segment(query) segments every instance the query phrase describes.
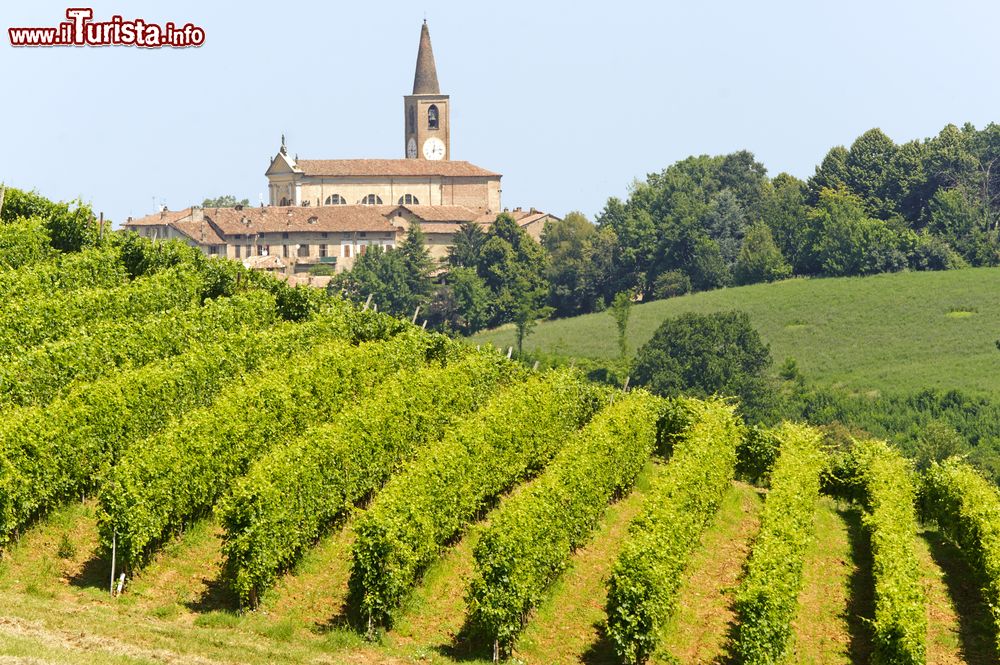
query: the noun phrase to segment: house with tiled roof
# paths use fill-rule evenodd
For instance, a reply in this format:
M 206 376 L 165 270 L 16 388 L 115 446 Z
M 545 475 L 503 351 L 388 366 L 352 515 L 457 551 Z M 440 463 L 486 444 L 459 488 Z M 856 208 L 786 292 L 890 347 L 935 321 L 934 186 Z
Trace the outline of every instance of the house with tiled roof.
M 164 211 L 125 223 L 125 227 L 150 238 L 179 238 L 209 254 L 241 260 L 253 268 L 294 276 L 311 271 L 316 264 L 327 264 L 338 271 L 352 268 L 355 258 L 370 247 L 395 248 L 412 222 L 421 224 L 432 257 L 443 260 L 461 223 L 475 223 L 488 228 L 500 212 L 508 212 L 534 239 L 540 239 L 545 222 L 555 217 L 533 209 L 509 211 L 501 207 L 501 174 L 465 161 L 451 160 L 449 96 L 441 94 L 426 20 L 422 25 L 412 94 L 404 96 L 404 157 L 399 159 L 303 159 L 289 155 L 283 135 L 280 147 L 264 174 L 268 180 L 268 205 L 259 207 L 191 208 L 178 212 Z M 246 261 L 256 257 L 274 257 L 281 260 Z

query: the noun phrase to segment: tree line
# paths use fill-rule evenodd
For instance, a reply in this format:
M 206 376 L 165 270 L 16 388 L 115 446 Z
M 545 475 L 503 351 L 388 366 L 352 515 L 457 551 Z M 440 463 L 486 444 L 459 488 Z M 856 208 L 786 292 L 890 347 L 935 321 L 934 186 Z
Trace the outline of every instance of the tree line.
M 868 130 L 847 147 L 832 147 L 807 181 L 782 173 L 772 178 L 749 150 L 718 156 L 692 156 L 632 184 L 626 200 L 611 197 L 593 222 L 577 211 L 546 225 L 540 244 L 528 236 L 508 215 L 501 214 L 489 229 L 470 223 L 461 225 L 442 271 L 436 271 L 418 227 L 411 229 L 399 250 L 361 256 L 351 272 L 338 276 L 332 287 L 360 300 L 372 294 L 381 307 L 407 317 L 420 305 L 432 327 L 463 335 L 513 321 L 520 335 L 529 333 L 533 320 L 550 315 L 562 317 L 605 310 L 620 292 L 645 301 L 723 287 L 772 281 L 792 276 L 846 276 L 905 270 L 939 270 L 1000 264 L 1000 126 L 947 125 L 936 137 L 897 145 L 879 129 Z

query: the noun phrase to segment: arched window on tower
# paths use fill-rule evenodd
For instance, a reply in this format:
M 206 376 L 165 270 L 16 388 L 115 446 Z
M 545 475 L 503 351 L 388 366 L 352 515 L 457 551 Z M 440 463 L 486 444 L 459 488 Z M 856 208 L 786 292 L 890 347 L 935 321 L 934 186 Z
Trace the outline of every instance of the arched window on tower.
M 287 206 L 291 205 L 291 203 L 289 199 L 285 197 L 283 197 L 280 201 L 279 205 L 282 206 Z
M 398 205 L 419 205 L 419 201 L 416 197 L 411 194 L 407 194 L 399 198 Z
M 428 109 L 428 129 L 439 129 L 439 121 L 438 110 L 437 106 L 432 104 Z
M 345 198 L 338 194 L 333 194 L 327 198 L 324 205 L 344 205 L 348 203 Z
M 408 132 L 412 134 L 415 132 L 416 116 L 415 111 L 415 107 L 411 105 L 408 110 Z
M 382 199 L 378 196 L 374 194 L 369 194 L 361 199 L 361 205 L 382 205 L 383 203 Z

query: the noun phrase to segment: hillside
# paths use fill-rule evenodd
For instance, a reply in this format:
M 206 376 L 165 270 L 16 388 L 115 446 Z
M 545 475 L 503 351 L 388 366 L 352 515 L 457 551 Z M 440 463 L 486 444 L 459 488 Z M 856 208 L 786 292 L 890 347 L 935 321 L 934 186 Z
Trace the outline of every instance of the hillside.
M 808 380 L 821 385 L 841 385 L 860 391 L 914 391 L 929 387 L 995 395 L 1000 393 L 995 377 L 1000 369 L 1000 355 L 994 343 L 1000 335 L 1000 268 L 977 268 L 943 272 L 910 272 L 861 277 L 818 279 L 799 279 L 705 292 L 634 306 L 629 323 L 629 348 L 632 352 L 647 341 L 663 319 L 685 313 L 740 309 L 745 310 L 772 351 L 776 368 L 787 357 L 793 357 Z M 525 342 L 525 350 L 597 359 L 612 359 L 617 353 L 615 324 L 608 313 L 600 313 L 540 323 Z M 513 325 L 472 335 L 471 343 L 492 343 L 503 348 L 514 344 Z

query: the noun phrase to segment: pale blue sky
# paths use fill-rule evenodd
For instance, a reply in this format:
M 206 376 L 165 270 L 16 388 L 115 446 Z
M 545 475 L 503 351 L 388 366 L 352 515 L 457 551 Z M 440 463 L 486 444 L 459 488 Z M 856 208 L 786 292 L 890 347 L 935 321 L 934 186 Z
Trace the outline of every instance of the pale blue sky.
M 265 169 L 284 131 L 290 151 L 306 158 L 403 157 L 402 96 L 411 89 L 421 19 L 428 17 L 442 91 L 452 96 L 452 155 L 503 173 L 504 206 L 533 206 L 559 214 L 578 208 L 592 218 L 610 195 L 624 196 L 631 181 L 689 155 L 749 149 L 775 174 L 785 171 L 807 178 L 828 149 L 878 125 L 898 142 L 934 135 L 947 123 L 1000 121 L 1000 49 L 996 40 L 1000 3 L 986 1 L 698 2 L 313 2 L 104 2 L 93 5 L 96 19 L 117 14 L 157 22 L 196 23 L 207 31 L 206 45 L 198 49 L 74 48 L 12 49 L 6 27 L 57 25 L 68 4 L 40 0 L 3 5 L 0 56 L 0 180 L 60 199 L 82 197 L 116 221 L 152 212 L 154 197 L 176 209 L 225 192 L 256 201 L 266 189 Z

